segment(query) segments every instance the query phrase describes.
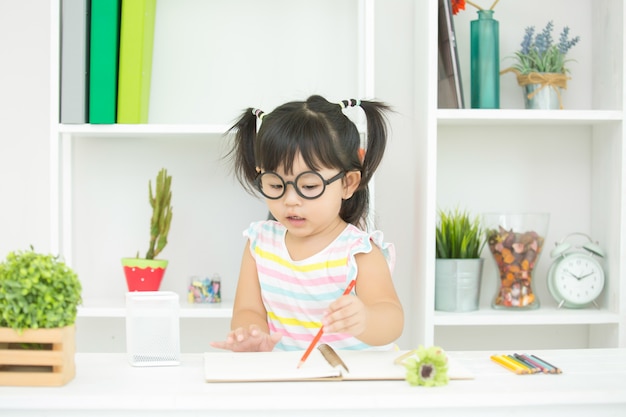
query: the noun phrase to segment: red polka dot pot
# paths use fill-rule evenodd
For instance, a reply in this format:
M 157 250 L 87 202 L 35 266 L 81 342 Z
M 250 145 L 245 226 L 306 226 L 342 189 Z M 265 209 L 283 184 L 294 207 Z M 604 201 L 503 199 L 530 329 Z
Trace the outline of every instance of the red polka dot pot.
M 123 258 L 122 263 L 129 292 L 140 291 L 158 291 L 166 269 L 168 262 L 167 260 L 151 260 L 139 258 Z

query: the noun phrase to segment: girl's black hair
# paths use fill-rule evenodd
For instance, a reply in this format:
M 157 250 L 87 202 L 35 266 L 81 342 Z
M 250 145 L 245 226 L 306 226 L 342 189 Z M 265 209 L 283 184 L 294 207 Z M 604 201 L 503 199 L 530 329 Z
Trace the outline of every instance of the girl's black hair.
M 384 103 L 376 101 L 361 101 L 351 100 L 343 101 L 343 105 L 332 103 L 318 95 L 313 95 L 305 101 L 296 101 L 285 103 L 267 114 L 252 108 L 247 109 L 229 131 L 235 133 L 233 146 L 229 154 L 233 158 L 236 177 L 246 190 L 254 194 L 257 190 L 254 183 L 259 170 L 275 171 L 281 166 L 287 174 L 291 174 L 295 157 L 300 153 L 305 163 L 313 170 L 324 168 L 335 168 L 346 172 L 356 170 L 361 171 L 361 180 L 359 186 L 351 198 L 343 201 L 339 215 L 346 222 L 364 228 L 369 206 L 369 182 L 382 159 L 387 141 L 387 128 L 385 114 L 390 108 Z M 367 122 L 366 151 L 363 159 L 360 135 L 356 126 L 341 110 L 346 106 L 360 105 L 366 116 Z M 262 121 L 257 133 L 257 119 Z

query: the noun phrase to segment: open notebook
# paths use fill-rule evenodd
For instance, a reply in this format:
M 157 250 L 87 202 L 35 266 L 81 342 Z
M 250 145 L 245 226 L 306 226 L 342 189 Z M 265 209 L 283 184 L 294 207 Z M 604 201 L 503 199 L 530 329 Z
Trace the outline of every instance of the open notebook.
M 315 349 L 301 367 L 296 367 L 302 355 L 302 351 L 284 352 L 204 352 L 204 374 L 207 382 L 248 382 L 273 381 L 340 380 L 404 380 L 406 373 L 405 366 L 393 362 L 408 351 L 339 351 L 339 355 L 347 367 L 348 371 L 340 365 L 333 367 L 318 349 Z M 473 379 L 473 374 L 461 364 L 448 356 L 448 374 L 451 379 Z

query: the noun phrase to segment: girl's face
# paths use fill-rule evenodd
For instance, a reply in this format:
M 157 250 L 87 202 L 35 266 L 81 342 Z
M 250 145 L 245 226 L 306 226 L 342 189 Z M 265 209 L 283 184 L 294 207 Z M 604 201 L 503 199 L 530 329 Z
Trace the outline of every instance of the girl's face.
M 345 224 L 338 214 L 340 210 L 343 199 L 350 198 L 358 186 L 360 179 L 360 172 L 354 171 L 345 174 L 344 178 L 334 181 L 326 186 L 322 195 L 314 199 L 305 199 L 297 193 L 292 183 L 287 184 L 284 195 L 275 200 L 265 198 L 270 211 L 275 218 L 287 228 L 292 237 L 309 237 L 333 230 L 338 226 Z M 304 162 L 303 157 L 299 154 L 293 162 L 293 173 L 287 174 L 281 166 L 275 172 L 282 177 L 285 182 L 292 181 L 300 174 L 307 171 L 313 171 Z M 326 181 L 334 177 L 341 172 L 335 168 L 323 168 L 317 171 Z

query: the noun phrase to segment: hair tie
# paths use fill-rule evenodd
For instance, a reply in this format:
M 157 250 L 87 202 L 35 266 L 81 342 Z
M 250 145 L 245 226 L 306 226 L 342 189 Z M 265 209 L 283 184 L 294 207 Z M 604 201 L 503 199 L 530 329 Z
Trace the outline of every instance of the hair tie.
M 260 120 L 262 120 L 265 115 L 265 111 L 264 113 L 261 109 L 252 109 L 252 114 L 253 114 Z
M 361 147 L 361 148 L 358 149 L 358 156 L 361 164 L 363 164 L 365 158 L 366 150 L 366 149 Z
M 338 103 L 342 109 L 349 107 L 361 106 L 361 100 L 359 99 L 349 99 L 347 100 L 342 100 L 342 101 Z

